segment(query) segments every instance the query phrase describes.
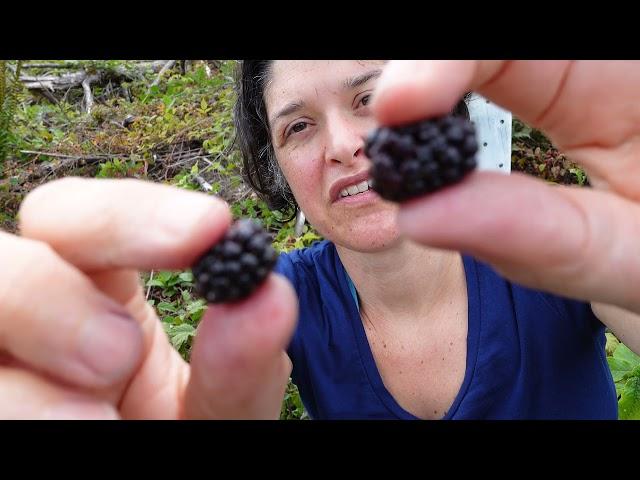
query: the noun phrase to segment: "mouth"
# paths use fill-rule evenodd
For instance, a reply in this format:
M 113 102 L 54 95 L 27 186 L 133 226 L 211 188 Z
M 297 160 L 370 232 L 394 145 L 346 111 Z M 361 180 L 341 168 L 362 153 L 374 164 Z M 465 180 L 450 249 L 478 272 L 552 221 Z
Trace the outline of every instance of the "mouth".
M 348 186 L 340 190 L 338 199 L 348 197 L 352 197 L 356 196 L 361 195 L 367 192 L 371 189 L 372 180 L 368 179 Z
M 373 189 L 371 188 L 372 182 L 368 171 L 363 171 L 358 174 L 343 178 L 334 182 L 330 189 L 330 196 L 332 203 L 339 202 L 348 200 L 352 201 L 358 198 L 362 198 L 370 196 L 374 193 Z

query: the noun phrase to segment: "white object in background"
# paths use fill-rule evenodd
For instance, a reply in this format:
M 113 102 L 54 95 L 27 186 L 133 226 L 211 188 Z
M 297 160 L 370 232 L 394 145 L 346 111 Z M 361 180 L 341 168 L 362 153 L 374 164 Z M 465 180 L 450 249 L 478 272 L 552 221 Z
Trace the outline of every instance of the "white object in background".
M 510 173 L 511 169 L 512 137 L 512 114 L 479 95 L 473 92 L 471 97 L 467 102 L 471 121 L 475 124 L 478 143 L 478 152 L 477 157 L 479 170 L 495 170 Z

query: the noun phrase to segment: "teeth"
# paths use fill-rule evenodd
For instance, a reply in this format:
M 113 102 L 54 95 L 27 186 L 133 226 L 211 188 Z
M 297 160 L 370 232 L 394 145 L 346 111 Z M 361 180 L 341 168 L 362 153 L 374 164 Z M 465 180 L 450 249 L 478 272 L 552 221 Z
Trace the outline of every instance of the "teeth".
M 368 191 L 371 185 L 372 181 L 370 180 L 366 180 L 356 184 L 348 187 L 340 191 L 341 197 L 351 196 Z
M 357 188 L 359 193 L 361 193 L 367 191 L 369 187 L 367 182 L 366 180 L 357 184 Z
M 358 193 L 359 193 L 359 191 L 357 185 L 352 185 L 348 187 L 347 186 L 347 190 L 349 194 L 350 195 L 354 195 Z

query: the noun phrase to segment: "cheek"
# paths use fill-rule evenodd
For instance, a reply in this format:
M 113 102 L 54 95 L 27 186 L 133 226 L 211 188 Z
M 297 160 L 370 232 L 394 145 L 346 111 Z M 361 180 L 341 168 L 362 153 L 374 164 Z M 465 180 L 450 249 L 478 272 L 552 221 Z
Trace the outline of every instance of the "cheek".
M 309 151 L 305 152 L 300 149 L 298 152 L 294 151 L 284 164 L 281 165 L 282 170 L 300 207 L 306 212 L 315 206 L 319 205 L 321 201 L 322 185 L 322 177 L 321 162 L 315 154 Z

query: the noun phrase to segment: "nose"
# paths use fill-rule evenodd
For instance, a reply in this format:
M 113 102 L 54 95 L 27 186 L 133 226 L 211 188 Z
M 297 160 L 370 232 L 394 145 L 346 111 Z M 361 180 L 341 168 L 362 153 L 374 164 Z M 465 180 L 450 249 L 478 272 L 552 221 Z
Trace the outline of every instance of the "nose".
M 327 118 L 327 125 L 326 132 L 327 136 L 325 154 L 325 161 L 330 164 L 339 163 L 345 166 L 349 166 L 363 157 L 364 139 L 365 133 L 357 119 L 341 113 L 336 113 Z

